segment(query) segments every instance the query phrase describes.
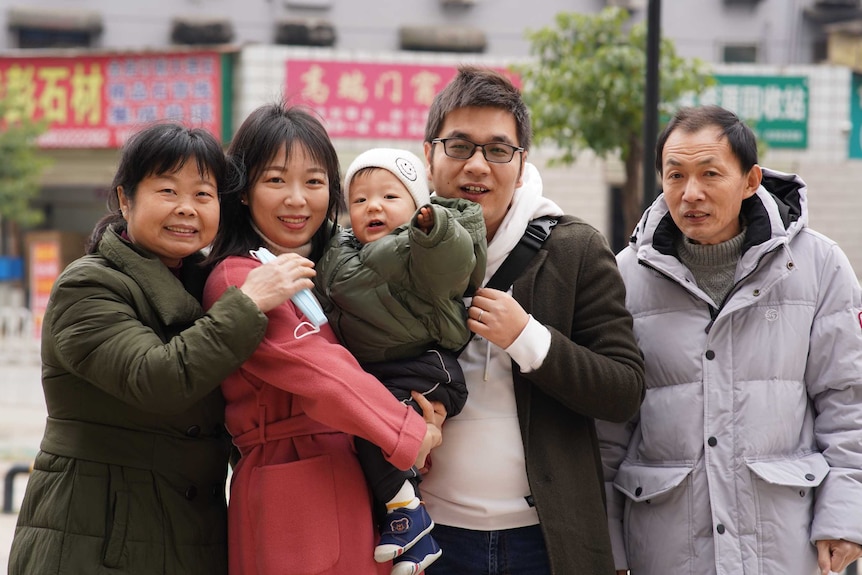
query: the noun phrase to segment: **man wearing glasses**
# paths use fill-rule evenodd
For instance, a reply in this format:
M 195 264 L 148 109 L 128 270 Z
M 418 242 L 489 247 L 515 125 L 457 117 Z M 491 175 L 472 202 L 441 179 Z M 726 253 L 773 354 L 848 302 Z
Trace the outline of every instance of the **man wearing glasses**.
M 507 292 L 482 287 L 468 303 L 468 326 L 476 335 L 459 357 L 470 395 L 460 416 L 445 423 L 443 444 L 431 454 L 432 465 L 423 482 L 424 498 L 437 526 L 434 533 L 444 555 L 427 570 L 428 575 L 565 574 L 611 574 L 614 568 L 604 505 L 604 481 L 593 420 L 625 421 L 637 411 L 643 392 L 643 365 L 625 306 L 624 288 L 612 253 L 600 233 L 580 219 L 563 215 L 560 208 L 542 195 L 542 183 L 536 167 L 526 162 L 531 136 L 530 117 L 518 91 L 503 75 L 483 68 L 461 67 L 455 79 L 437 95 L 429 112 L 424 147 L 432 186 L 438 196 L 473 200 L 481 205 L 487 230 L 488 258 L 484 286 L 518 243 L 531 220 L 546 215 L 559 219 L 549 238 Z

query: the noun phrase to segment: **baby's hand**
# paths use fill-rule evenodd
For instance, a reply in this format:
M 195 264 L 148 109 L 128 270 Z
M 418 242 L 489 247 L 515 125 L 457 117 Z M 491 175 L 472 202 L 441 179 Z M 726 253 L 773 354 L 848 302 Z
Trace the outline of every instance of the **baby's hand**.
M 430 232 L 434 225 L 434 213 L 431 206 L 422 206 L 420 209 L 416 217 L 416 223 L 418 228 L 427 234 Z

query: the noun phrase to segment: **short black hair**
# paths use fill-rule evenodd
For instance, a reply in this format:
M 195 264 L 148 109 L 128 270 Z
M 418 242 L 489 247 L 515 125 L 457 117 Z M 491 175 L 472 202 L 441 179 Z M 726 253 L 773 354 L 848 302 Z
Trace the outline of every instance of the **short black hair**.
M 715 126 L 721 130 L 722 137 L 726 138 L 733 154 L 737 157 L 742 173 L 747 173 L 758 161 L 757 144 L 756 137 L 752 129 L 740 120 L 738 116 L 732 112 L 716 105 L 709 105 L 697 107 L 684 107 L 678 110 L 658 137 L 656 148 L 655 166 L 658 173 L 663 174 L 663 149 L 671 133 L 678 129 L 688 133 L 694 133 L 711 126 Z
M 124 196 L 133 204 L 140 181 L 149 176 L 175 173 L 183 168 L 187 161 L 193 158 L 202 177 L 208 175 L 215 180 L 219 195 L 228 185 L 227 181 L 228 175 L 224 151 L 217 138 L 204 128 L 192 128 L 177 122 L 164 121 L 151 124 L 134 133 L 124 144 L 119 162 L 107 200 L 108 212 L 95 226 L 86 245 L 86 253 L 95 253 L 99 243 L 107 228 L 114 225 L 118 232 L 125 230 L 125 220 L 120 212 L 118 189 L 122 187 Z
M 424 141 L 429 142 L 439 136 L 447 115 L 454 110 L 467 107 L 492 107 L 505 110 L 513 114 L 516 124 L 517 145 L 529 151 L 532 138 L 532 128 L 528 109 L 517 87 L 503 74 L 493 69 L 470 65 L 461 65 L 453 80 L 436 95 L 430 107 L 425 130 Z

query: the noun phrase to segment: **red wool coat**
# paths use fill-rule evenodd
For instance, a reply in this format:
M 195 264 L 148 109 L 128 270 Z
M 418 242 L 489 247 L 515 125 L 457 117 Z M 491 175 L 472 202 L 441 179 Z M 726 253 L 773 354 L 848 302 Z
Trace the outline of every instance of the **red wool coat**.
M 231 575 L 291 575 L 295 574 L 366 575 L 389 573 L 392 564 L 379 565 L 372 560 L 376 534 L 372 519 L 370 495 L 352 445 L 352 435 L 360 436 L 380 446 L 390 462 L 403 470 L 413 465 L 425 432 L 425 422 L 415 411 L 396 400 L 377 380 L 363 371 L 326 324 L 318 333 L 296 339 L 294 331 L 303 319 L 289 301 L 268 313 L 267 335 L 252 357 L 221 384 L 226 401 L 226 425 L 243 455 L 233 474 L 229 507 L 229 571 Z M 217 266 L 208 279 L 203 302 L 207 308 L 227 289 L 235 289 L 259 263 L 249 258 L 230 257 Z

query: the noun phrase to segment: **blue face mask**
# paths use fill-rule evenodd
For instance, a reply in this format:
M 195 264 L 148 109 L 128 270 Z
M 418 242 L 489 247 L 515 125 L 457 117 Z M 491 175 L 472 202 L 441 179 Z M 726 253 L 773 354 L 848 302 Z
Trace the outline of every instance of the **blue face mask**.
M 319 333 L 321 325 L 325 324 L 328 320 L 319 303 L 309 289 L 304 289 L 292 296 L 291 300 L 308 321 L 301 322 L 294 330 L 294 336 L 298 339 L 314 333 Z M 257 250 L 250 250 L 250 254 L 264 264 L 275 260 L 276 256 L 265 247 L 262 247 Z M 310 328 L 309 331 L 301 332 L 304 327 Z

